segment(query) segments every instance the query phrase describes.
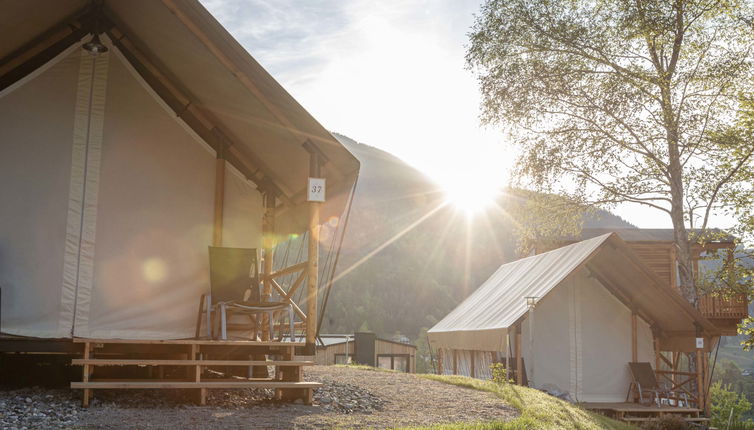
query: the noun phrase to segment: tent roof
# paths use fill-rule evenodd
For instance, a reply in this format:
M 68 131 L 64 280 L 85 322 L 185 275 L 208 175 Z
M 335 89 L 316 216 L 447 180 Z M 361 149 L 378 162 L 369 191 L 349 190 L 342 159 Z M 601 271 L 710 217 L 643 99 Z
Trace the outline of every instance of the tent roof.
M 222 149 L 227 159 L 259 186 L 272 189 L 283 203 L 293 206 L 304 201 L 309 167 L 309 151 L 317 152 L 325 161 L 322 174 L 328 179 L 328 194 L 349 189 L 358 174 L 359 162 L 263 69 L 197 0 L 132 0 L 126 1 L 104 0 L 99 26 L 172 109 L 208 143 L 217 150 Z M 53 0 L 30 2 L 23 0 L 2 0 L 0 19 L 0 90 L 13 84 L 69 46 L 87 39 L 95 27 L 90 0 Z
M 692 334 L 697 323 L 708 334 L 716 334 L 718 330 L 680 295 L 661 282 L 634 254 L 617 234 L 610 233 L 531 257 L 525 258 L 503 265 L 471 295 L 433 327 L 429 331 L 430 337 L 451 339 L 440 334 L 456 335 L 494 330 L 503 335 L 527 314 L 526 297 L 536 297 L 541 299 L 570 275 L 580 270 L 589 270 L 590 275 L 595 277 L 614 295 L 626 305 L 635 307 L 640 316 L 667 336 Z

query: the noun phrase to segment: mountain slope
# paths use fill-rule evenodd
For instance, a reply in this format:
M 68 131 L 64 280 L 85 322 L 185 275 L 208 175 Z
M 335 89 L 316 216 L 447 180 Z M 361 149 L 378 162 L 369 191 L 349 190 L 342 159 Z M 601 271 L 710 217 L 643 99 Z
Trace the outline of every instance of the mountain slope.
M 343 276 L 334 286 L 328 303 L 322 332 L 345 333 L 368 329 L 386 337 L 399 332 L 415 339 L 422 328 L 431 327 L 484 281 L 499 265 L 516 258 L 516 241 L 512 220 L 494 211 L 468 222 L 465 215 L 450 205 L 445 205 L 442 190 L 428 177 L 389 153 L 355 141 L 343 135 L 334 134 L 358 159 L 362 166 L 338 269 Z M 606 211 L 585 220 L 585 227 L 627 228 L 634 227 Z

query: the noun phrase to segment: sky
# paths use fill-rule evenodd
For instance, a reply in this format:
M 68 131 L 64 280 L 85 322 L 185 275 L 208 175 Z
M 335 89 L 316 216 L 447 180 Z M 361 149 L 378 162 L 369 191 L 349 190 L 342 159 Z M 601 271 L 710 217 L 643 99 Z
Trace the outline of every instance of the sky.
M 200 0 L 222 24 L 326 129 L 392 153 L 430 176 L 456 198 L 474 188 L 479 196 L 490 195 L 508 183 L 508 173 L 516 153 L 505 143 L 503 134 L 499 129 L 483 127 L 479 120 L 481 97 L 475 75 L 466 68 L 465 55 L 469 32 L 482 2 L 477 0 Z M 669 221 L 650 210 L 624 205 L 613 211 L 639 227 L 669 227 Z

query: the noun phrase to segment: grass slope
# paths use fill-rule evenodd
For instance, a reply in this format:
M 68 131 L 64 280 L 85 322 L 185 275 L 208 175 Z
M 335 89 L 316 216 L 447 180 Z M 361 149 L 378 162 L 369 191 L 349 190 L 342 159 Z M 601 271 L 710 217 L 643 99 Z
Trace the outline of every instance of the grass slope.
M 445 376 L 426 374 L 420 374 L 416 376 L 432 380 L 493 393 L 520 412 L 520 416 L 512 421 L 474 424 L 452 424 L 431 427 L 434 429 L 450 430 L 465 429 L 503 430 L 516 429 L 571 429 L 588 430 L 592 429 L 625 430 L 637 428 L 585 410 L 579 407 L 551 396 L 540 391 L 510 384 L 501 384 L 460 376 Z

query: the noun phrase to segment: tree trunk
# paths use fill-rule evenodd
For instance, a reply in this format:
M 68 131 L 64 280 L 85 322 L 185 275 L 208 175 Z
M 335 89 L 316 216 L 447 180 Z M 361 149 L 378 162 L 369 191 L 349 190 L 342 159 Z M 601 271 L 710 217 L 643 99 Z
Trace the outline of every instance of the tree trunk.
M 692 305 L 696 306 L 697 298 L 691 252 L 684 216 L 684 202 L 685 192 L 683 182 L 683 167 L 680 160 L 680 154 L 678 146 L 679 134 L 678 125 L 672 104 L 669 77 L 661 87 L 662 110 L 668 148 L 668 171 L 671 196 L 671 219 L 674 231 L 674 239 L 677 250 L 677 258 L 681 293 Z

